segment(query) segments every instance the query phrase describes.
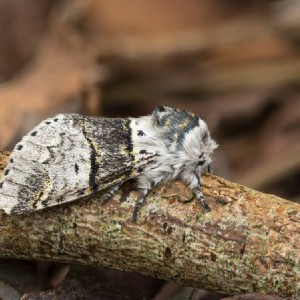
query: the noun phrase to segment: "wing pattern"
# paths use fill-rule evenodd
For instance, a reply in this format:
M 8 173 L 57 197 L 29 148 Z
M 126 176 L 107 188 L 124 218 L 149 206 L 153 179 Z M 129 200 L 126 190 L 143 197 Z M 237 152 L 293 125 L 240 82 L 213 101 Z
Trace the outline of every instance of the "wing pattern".
M 4 177 L 0 184 L 0 208 L 7 213 L 14 213 L 18 214 L 32 211 L 74 200 L 84 196 L 119 184 L 137 175 L 145 164 L 151 160 L 152 154 L 148 152 L 143 159 L 136 160 L 132 145 L 131 134 L 131 119 L 95 118 L 72 114 L 70 115 L 60 115 L 42 122 L 21 140 L 16 146 L 11 156 L 10 161 L 4 172 Z

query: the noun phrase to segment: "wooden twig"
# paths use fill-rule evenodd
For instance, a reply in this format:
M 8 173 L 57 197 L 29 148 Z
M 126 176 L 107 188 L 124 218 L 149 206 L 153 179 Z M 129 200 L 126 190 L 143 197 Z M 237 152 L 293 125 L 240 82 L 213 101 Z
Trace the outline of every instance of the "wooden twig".
M 138 217 L 137 224 L 131 221 L 134 204 L 140 194 L 129 185 L 125 186 L 104 205 L 99 204 L 100 194 L 68 204 L 21 216 L 10 216 L 0 213 L 0 257 L 28 259 L 98 265 L 126 271 L 133 271 L 168 280 L 173 280 L 182 285 L 197 287 L 223 294 L 232 295 L 254 292 L 272 294 L 293 299 L 300 299 L 300 205 L 271 195 L 267 195 L 236 184 L 215 176 L 203 176 L 203 188 L 207 201 L 212 209 L 208 214 L 196 200 L 192 201 L 193 196 L 189 189 L 181 182 L 175 182 L 156 188 L 150 194 Z M 8 153 L 0 153 L 0 170 L 4 167 L 7 161 Z

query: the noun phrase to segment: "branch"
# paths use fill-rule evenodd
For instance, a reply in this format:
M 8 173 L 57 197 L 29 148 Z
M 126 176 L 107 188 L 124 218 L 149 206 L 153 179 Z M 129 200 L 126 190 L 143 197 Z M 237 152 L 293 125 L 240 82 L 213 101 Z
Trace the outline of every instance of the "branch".
M 222 294 L 233 295 L 254 292 L 258 292 L 299 299 L 300 295 L 300 205 L 271 195 L 267 195 L 236 184 L 215 176 L 203 176 L 203 190 L 212 211 L 207 214 L 197 201 L 192 201 L 192 192 L 180 182 L 173 182 L 155 189 L 150 194 L 138 217 L 137 225 L 131 221 L 134 205 L 139 195 L 130 185 L 126 185 L 105 205 L 99 205 L 100 194 L 72 203 L 51 208 L 24 216 L 9 216 L 0 213 L 0 230 L 1 238 L 0 257 L 41 260 L 48 260 L 62 262 L 99 265 L 126 271 L 133 271 L 168 280 L 173 280 L 179 284 L 201 288 Z M 0 152 L 0 172 L 4 168 L 8 158 L 8 153 Z

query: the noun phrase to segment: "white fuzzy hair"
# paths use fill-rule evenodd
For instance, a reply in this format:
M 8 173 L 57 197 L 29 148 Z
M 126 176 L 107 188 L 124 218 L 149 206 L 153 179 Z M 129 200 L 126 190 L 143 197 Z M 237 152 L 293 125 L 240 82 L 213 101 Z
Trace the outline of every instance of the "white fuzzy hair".
M 146 192 L 156 185 L 160 183 L 166 182 L 176 178 L 180 178 L 186 182 L 196 193 L 199 197 L 202 195 L 199 181 L 201 172 L 206 169 L 211 163 L 211 154 L 218 145 L 211 138 L 206 123 L 199 118 L 199 123 L 186 133 L 180 148 L 175 141 L 170 143 L 170 140 L 165 137 L 164 132 L 164 128 L 157 128 L 152 116 L 146 116 L 136 119 L 131 119 L 133 149 L 137 159 L 141 159 L 140 151 L 143 150 L 156 156 L 151 164 L 147 165 L 141 174 L 137 176 L 138 187 Z M 200 167 L 199 160 L 204 161 Z M 142 131 L 143 135 L 137 134 Z

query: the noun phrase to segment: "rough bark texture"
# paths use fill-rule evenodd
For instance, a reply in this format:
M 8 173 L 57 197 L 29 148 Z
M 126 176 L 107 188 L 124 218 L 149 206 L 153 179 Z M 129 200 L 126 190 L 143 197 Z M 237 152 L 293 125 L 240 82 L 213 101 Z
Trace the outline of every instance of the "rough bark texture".
M 137 225 L 131 221 L 134 204 L 140 194 L 129 185 L 123 187 L 107 204 L 100 206 L 99 201 L 101 194 L 74 203 L 42 211 L 25 216 L 8 216 L 0 213 L 0 257 L 29 259 L 99 265 L 126 271 L 134 271 L 169 280 L 173 280 L 182 285 L 198 287 L 224 294 L 233 295 L 254 292 L 273 294 L 294 299 L 300 299 L 300 205 L 274 196 L 257 192 L 215 176 L 203 176 L 203 187 L 207 200 L 213 211 L 206 214 L 197 201 L 190 201 L 193 193 L 180 182 L 174 182 L 156 189 L 150 194 L 138 217 Z M 9 153 L 0 153 L 0 169 L 4 168 Z

